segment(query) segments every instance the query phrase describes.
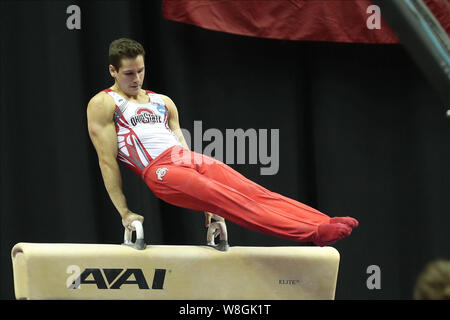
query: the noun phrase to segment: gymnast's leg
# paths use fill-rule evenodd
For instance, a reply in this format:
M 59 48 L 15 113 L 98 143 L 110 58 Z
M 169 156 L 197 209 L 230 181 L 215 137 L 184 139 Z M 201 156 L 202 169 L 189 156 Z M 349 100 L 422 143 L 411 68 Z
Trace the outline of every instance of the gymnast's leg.
M 202 175 L 192 168 L 173 166 L 166 166 L 167 171 L 163 179 L 159 180 L 153 172 L 159 166 L 155 166 L 155 169 L 146 171 L 144 180 L 156 196 L 169 203 L 178 206 L 195 210 L 211 212 L 239 225 L 260 232 L 297 241 L 315 241 L 317 232 L 317 224 L 306 221 L 295 221 L 276 212 L 234 189 Z
M 294 223 L 299 220 L 318 223 L 318 240 L 315 242 L 320 245 L 327 245 L 333 243 L 342 237 L 349 235 L 352 229 L 358 226 L 358 221 L 350 217 L 335 217 L 331 218 L 319 211 L 302 203 L 271 191 L 246 178 L 235 170 L 219 161 L 204 155 L 195 154 L 196 157 L 201 157 L 201 161 L 196 161 L 195 166 L 196 170 L 203 175 L 209 178 L 231 187 L 242 193 L 263 205 L 268 207 L 280 215 L 284 215 L 292 219 Z
M 182 161 L 170 159 L 162 159 L 146 172 L 144 179 L 155 194 L 168 203 L 196 210 L 213 212 L 233 222 L 248 228 L 269 234 L 298 241 L 312 241 L 319 245 L 328 245 L 350 234 L 352 228 L 342 221 L 333 221 L 326 215 L 299 202 L 272 192 L 249 180 L 228 166 L 214 159 L 183 149 L 181 155 Z M 163 179 L 158 179 L 152 172 L 162 165 L 168 170 Z M 198 157 L 194 162 L 193 156 Z

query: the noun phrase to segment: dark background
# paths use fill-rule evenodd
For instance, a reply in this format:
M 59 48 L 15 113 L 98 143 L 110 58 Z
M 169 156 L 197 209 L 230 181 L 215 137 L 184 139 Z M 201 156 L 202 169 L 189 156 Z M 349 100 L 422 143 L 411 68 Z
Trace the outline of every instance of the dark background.
M 123 231 L 119 215 L 115 210 L 104 187 L 95 152 L 88 135 L 86 120 L 86 106 L 92 95 L 114 84 L 108 72 L 108 46 L 112 40 L 128 36 L 142 43 L 147 50 L 145 88 L 170 96 L 180 111 L 180 125 L 193 133 L 194 120 L 202 120 L 203 132 L 209 128 L 280 129 L 280 166 L 277 175 L 263 177 L 259 172 L 261 165 L 230 165 L 247 177 L 272 190 L 310 205 L 332 216 L 353 216 L 361 222 L 351 236 L 333 245 L 342 254 L 335 299 L 411 299 L 415 278 L 427 262 L 438 257 L 449 258 L 450 186 L 450 119 L 445 118 L 445 106 L 401 45 L 375 45 L 297 42 L 246 37 L 210 31 L 162 19 L 161 1 L 61 1 L 39 2 L 0 2 L 0 81 L 1 129 L 0 224 L 0 299 L 14 299 L 12 266 L 10 252 L 15 243 L 26 242 L 122 243 Z M 146 243 L 161 244 L 204 245 L 206 233 L 203 213 L 173 207 L 158 200 L 132 172 L 123 167 L 124 190 L 130 209 L 145 216 Z M 307 246 L 312 244 L 284 240 L 247 230 L 229 222 L 228 227 L 231 246 Z M 68 30 L 66 7 L 75 3 L 81 7 L 81 30 Z M 381 290 L 368 290 L 366 268 L 377 264 L 381 270 Z

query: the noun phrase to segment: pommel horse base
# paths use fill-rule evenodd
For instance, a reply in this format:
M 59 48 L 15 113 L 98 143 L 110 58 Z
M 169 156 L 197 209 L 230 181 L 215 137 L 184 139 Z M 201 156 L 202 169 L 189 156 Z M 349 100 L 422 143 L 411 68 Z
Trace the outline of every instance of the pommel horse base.
M 16 299 L 74 299 L 119 300 L 128 299 L 137 300 L 146 299 L 165 300 L 287 300 L 316 299 L 325 300 L 334 299 L 340 257 L 337 250 L 331 247 L 231 247 L 226 253 L 207 246 L 181 246 L 149 245 L 143 250 L 136 250 L 127 246 L 102 244 L 51 244 L 17 243 L 12 250 L 12 258 Z
M 340 256 L 338 251 L 331 247 L 229 247 L 224 224 L 211 224 L 207 239 L 207 246 L 185 246 L 145 245 L 142 224 L 136 221 L 132 224 L 136 232 L 136 243 L 132 242 L 131 231 L 125 230 L 123 245 L 105 244 L 83 244 L 19 243 L 12 248 L 11 256 L 13 265 L 14 285 L 16 299 L 31 299 L 124 300 L 293 300 L 308 299 L 327 300 L 334 299 Z M 220 243 L 216 245 L 212 234 L 220 228 L 222 235 Z

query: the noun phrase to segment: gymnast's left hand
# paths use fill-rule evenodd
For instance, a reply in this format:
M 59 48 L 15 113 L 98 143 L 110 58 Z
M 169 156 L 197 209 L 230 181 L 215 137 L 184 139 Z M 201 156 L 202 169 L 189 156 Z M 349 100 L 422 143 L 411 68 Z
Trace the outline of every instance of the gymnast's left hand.
M 124 227 L 131 231 L 134 231 L 135 228 L 131 226 L 131 223 L 136 220 L 140 221 L 143 225 L 144 219 L 144 217 L 135 213 L 131 212 L 129 213 L 127 213 L 122 219 L 122 223 Z

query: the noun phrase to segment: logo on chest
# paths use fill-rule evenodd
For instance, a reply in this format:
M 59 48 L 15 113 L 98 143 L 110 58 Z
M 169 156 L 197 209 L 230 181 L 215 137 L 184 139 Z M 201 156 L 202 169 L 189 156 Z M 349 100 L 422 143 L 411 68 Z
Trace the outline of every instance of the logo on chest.
M 131 117 L 130 120 L 132 125 L 135 126 L 140 123 L 147 124 L 163 123 L 160 115 L 156 114 L 151 110 L 146 108 L 141 108 L 137 109 L 136 114 Z

